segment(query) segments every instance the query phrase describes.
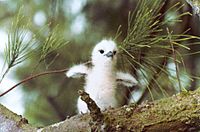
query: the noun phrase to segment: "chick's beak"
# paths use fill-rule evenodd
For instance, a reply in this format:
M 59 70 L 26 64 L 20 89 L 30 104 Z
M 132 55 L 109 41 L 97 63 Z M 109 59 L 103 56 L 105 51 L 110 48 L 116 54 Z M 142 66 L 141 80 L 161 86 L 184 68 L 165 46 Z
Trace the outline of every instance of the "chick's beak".
M 112 57 L 112 59 L 114 55 L 113 52 L 110 51 L 106 54 L 104 54 L 108 57 Z

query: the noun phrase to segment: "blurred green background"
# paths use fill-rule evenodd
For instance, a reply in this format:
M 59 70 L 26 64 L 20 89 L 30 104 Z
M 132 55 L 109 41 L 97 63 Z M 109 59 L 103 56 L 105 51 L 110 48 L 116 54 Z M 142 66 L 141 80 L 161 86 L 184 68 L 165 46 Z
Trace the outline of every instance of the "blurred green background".
M 25 23 L 30 23 L 26 31 L 28 35 L 28 39 L 34 35 L 32 34 L 37 34 L 38 45 L 44 45 L 43 41 L 47 35 L 47 33 L 57 27 L 56 36 L 64 36 L 65 42 L 69 41 L 69 43 L 48 55 L 45 60 L 38 64 L 38 60 L 40 57 L 40 51 L 35 50 L 33 55 L 27 60 L 21 64 L 14 70 L 11 71 L 14 79 L 19 81 L 32 74 L 50 70 L 67 68 L 74 65 L 88 61 L 90 58 L 90 53 L 94 45 L 102 39 L 105 38 L 114 38 L 120 24 L 122 27 L 122 34 L 117 38 L 117 42 L 119 42 L 125 38 L 127 34 L 127 27 L 129 11 L 133 11 L 136 7 L 138 0 L 83 0 L 22 0 L 2 0 L 0 3 L 0 43 L 2 60 L 4 60 L 3 51 L 5 38 L 9 30 L 13 18 L 17 13 L 20 7 L 24 17 L 22 25 Z M 28 119 L 31 124 L 38 126 L 48 125 L 65 119 L 65 118 L 76 114 L 76 101 L 78 97 L 77 90 L 82 88 L 84 84 L 84 79 L 70 79 L 66 78 L 64 73 L 62 74 L 54 74 L 40 77 L 23 84 L 19 92 L 13 91 L 7 95 L 4 95 L 10 97 L 0 97 L 1 102 L 5 102 L 5 98 L 9 103 L 9 99 L 14 101 L 16 96 L 21 96 L 20 101 L 9 105 L 15 108 L 16 103 L 20 103 L 24 110 L 22 114 Z M 165 13 L 161 21 L 167 21 L 167 27 L 171 29 L 175 33 L 182 33 L 188 29 L 190 29 L 187 34 L 199 36 L 200 32 L 199 19 L 197 15 L 192 16 L 188 15 L 182 17 L 183 22 L 176 23 L 170 20 L 183 13 L 188 11 L 193 13 L 193 9 L 183 0 L 173 1 L 175 0 L 165 0 L 165 3 L 160 10 L 161 13 Z M 194 55 L 185 55 L 183 59 L 185 65 L 180 67 L 180 79 L 181 77 L 183 87 L 189 90 L 195 90 L 199 85 L 198 75 L 200 71 L 198 67 L 200 62 L 199 55 L 194 52 L 199 52 L 200 46 L 196 44 L 191 46 L 189 44 L 190 51 L 184 50 L 180 52 L 186 54 L 191 53 L 195 53 Z M 158 90 L 152 91 L 153 95 L 157 99 L 171 95 L 175 93 L 179 92 L 178 84 L 177 80 L 169 81 L 171 77 L 167 77 L 160 74 L 156 79 L 167 94 L 165 95 Z M 134 75 L 139 80 L 139 84 L 133 94 L 135 101 L 141 102 L 147 99 L 151 100 L 150 96 L 140 72 L 134 71 L 128 68 L 124 68 L 128 71 L 131 71 Z M 170 60 L 166 62 L 169 69 L 169 73 L 172 77 L 176 77 L 175 68 L 175 64 Z M 166 11 L 178 2 L 184 5 L 178 11 L 174 10 Z M 4 92 L 4 87 L 9 88 L 12 81 L 8 81 L 7 84 L 3 85 L 0 91 Z M 199 40 L 191 40 L 186 43 L 193 43 Z M 158 87 L 154 81 L 151 87 Z M 3 61 L 1 61 L 1 65 L 3 65 Z M 12 97 L 8 95 L 12 93 Z

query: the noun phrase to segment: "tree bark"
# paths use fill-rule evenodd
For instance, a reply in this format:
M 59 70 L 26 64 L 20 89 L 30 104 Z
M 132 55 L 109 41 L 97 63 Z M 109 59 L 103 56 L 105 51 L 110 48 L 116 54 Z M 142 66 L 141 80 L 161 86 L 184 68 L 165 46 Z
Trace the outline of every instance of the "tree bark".
M 152 102 L 145 102 L 140 105 L 136 105 L 132 104 L 118 108 L 111 108 L 107 110 L 102 112 L 103 118 L 101 124 L 96 123 L 92 118 L 90 114 L 78 115 L 65 120 L 65 121 L 49 126 L 39 129 L 35 128 L 28 124 L 27 125 L 27 120 L 11 112 L 4 107 L 0 105 L 0 130 L 4 130 L 10 131 L 8 130 L 19 131 L 34 131 L 55 132 L 59 131 L 60 132 L 65 131 L 69 132 L 92 131 L 133 131 L 137 132 L 144 131 L 152 132 L 159 131 L 165 132 L 174 131 L 178 131 L 182 132 L 189 131 L 196 131 L 200 130 L 200 89 L 195 91 L 185 92 L 172 96 L 172 97 L 159 100 Z

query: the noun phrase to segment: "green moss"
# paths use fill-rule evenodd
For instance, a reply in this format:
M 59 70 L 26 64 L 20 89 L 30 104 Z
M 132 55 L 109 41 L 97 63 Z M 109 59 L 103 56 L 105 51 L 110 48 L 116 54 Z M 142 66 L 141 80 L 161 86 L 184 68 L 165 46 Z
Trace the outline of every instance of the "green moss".
M 198 92 L 184 92 L 174 96 L 170 98 L 162 99 L 153 103 L 148 103 L 140 105 L 136 107 L 133 107 L 125 106 L 120 109 L 113 111 L 108 112 L 105 117 L 107 124 L 113 124 L 110 126 L 115 126 L 119 125 L 120 127 L 124 127 L 128 130 L 137 129 L 137 130 L 141 130 L 152 127 L 157 126 L 161 126 L 167 124 L 167 123 L 173 125 L 173 123 L 178 124 L 186 122 L 190 124 L 190 125 L 197 121 L 198 120 L 199 122 L 199 116 L 198 111 L 200 114 L 199 108 L 200 110 L 200 105 L 196 95 L 200 94 L 198 90 Z M 194 122 L 190 122 L 191 118 L 195 118 Z M 198 123 L 194 125 L 199 125 Z M 177 126 L 172 126 L 175 127 Z

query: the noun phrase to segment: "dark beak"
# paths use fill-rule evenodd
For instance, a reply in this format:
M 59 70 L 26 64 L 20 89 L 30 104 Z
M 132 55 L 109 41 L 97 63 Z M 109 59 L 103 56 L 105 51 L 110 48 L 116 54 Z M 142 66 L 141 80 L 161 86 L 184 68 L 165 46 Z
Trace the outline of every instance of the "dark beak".
M 104 54 L 108 57 L 112 57 L 113 59 L 113 54 L 114 56 L 113 52 L 110 51 L 106 54 Z

